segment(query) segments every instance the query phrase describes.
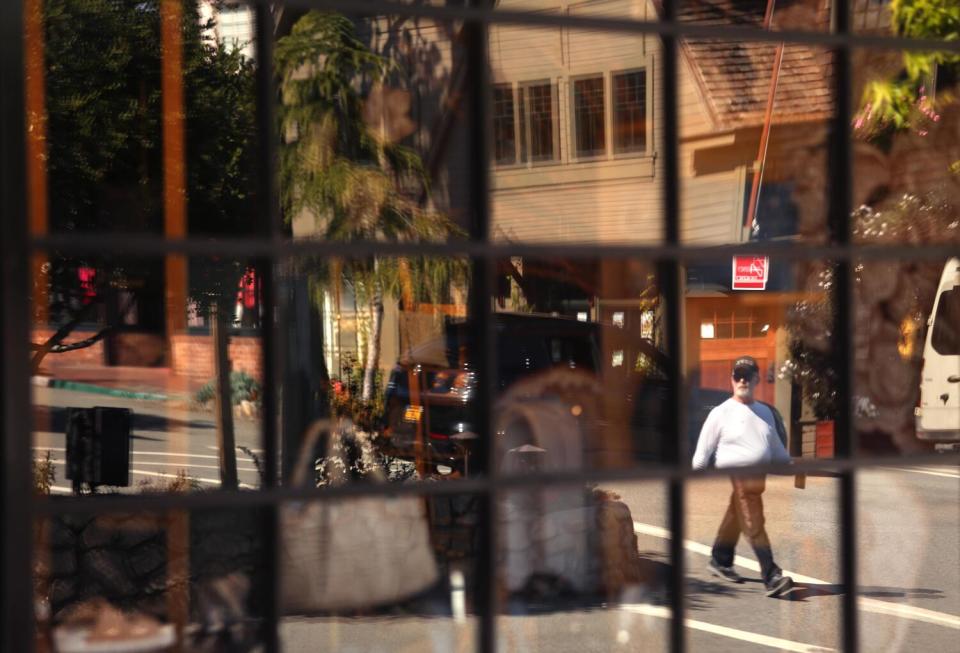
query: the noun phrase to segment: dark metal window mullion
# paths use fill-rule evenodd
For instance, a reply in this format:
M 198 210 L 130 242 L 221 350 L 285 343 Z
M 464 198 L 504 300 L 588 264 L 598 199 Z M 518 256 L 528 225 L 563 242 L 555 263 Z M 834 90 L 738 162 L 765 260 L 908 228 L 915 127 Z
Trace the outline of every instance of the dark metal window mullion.
M 667 342 L 670 364 L 670 389 L 666 411 L 672 416 L 670 433 L 664 434 L 667 445 L 664 451 L 665 462 L 679 471 L 687 465 L 684 404 L 683 399 L 682 336 L 682 311 L 683 287 L 680 262 L 675 258 L 660 261 L 658 267 L 663 291 L 662 296 L 666 302 Z M 678 121 L 677 38 L 665 32 L 661 37 L 663 52 L 662 60 L 663 152 L 663 195 L 664 243 L 675 248 L 680 245 L 680 214 Z M 669 547 L 671 564 L 670 581 L 670 603 L 672 618 L 670 624 L 670 651 L 682 653 L 686 648 L 685 613 L 685 562 L 683 545 L 685 534 L 685 486 L 683 478 L 678 475 L 669 482 L 668 524 L 671 535 Z M 673 25 L 676 15 L 675 0 L 666 0 L 663 5 L 662 20 L 668 25 Z
M 516 256 L 542 258 L 583 257 L 588 249 L 591 256 L 609 258 L 644 258 L 651 260 L 674 258 L 681 262 L 701 263 L 705 260 L 728 260 L 735 255 L 766 255 L 784 261 L 815 261 L 838 260 L 853 255 L 860 260 L 880 260 L 903 259 L 942 262 L 958 254 L 956 245 L 944 243 L 926 245 L 900 244 L 843 246 L 834 244 L 805 244 L 800 248 L 796 242 L 766 241 L 718 245 L 620 244 L 598 244 L 507 241 L 483 243 L 465 240 L 442 242 L 400 242 L 297 240 L 288 238 L 276 243 L 267 242 L 258 235 L 205 240 L 198 237 L 181 240 L 166 240 L 150 236 L 116 233 L 54 234 L 31 238 L 25 246 L 36 252 L 55 250 L 64 254 L 102 256 L 105 251 L 122 251 L 126 257 L 159 257 L 172 254 L 201 257 L 273 257 L 279 259 L 313 257 L 430 256 L 470 256 L 500 259 Z
M 32 572 L 33 506 L 29 351 L 26 346 L 30 335 L 29 248 L 22 246 L 28 241 L 25 160 L 26 119 L 24 97 L 23 2 L 0 3 L 0 150 L 0 236 L 0 252 L 2 256 L 2 313 L 0 319 L 3 347 L 3 361 L 0 388 L 2 395 L 2 500 L 3 519 L 2 558 L 2 589 L 0 593 L 0 651 L 31 651 L 34 644 L 34 605 Z
M 395 0 L 295 0 L 294 5 L 342 12 L 349 15 L 392 15 L 400 13 L 409 18 L 432 18 L 442 21 L 480 21 L 501 25 L 512 24 L 533 27 L 565 27 L 576 30 L 592 30 L 610 33 L 664 35 L 702 40 L 715 40 L 734 43 L 752 42 L 774 44 L 782 42 L 808 45 L 827 49 L 841 47 L 865 47 L 894 51 L 931 51 L 960 52 L 960 42 L 933 38 L 911 38 L 870 34 L 864 32 L 839 35 L 833 32 L 813 30 L 805 26 L 773 31 L 757 26 L 722 23 L 674 22 L 667 26 L 661 21 L 638 20 L 615 16 L 574 15 L 557 12 L 539 12 L 528 9 L 504 10 L 475 6 L 484 2 L 466 3 L 399 3 Z M 485 5 L 493 5 L 493 0 L 487 0 Z
M 279 243 L 283 237 L 279 203 L 277 159 L 278 140 L 275 113 L 276 92 L 273 72 L 274 20 L 269 3 L 262 1 L 256 4 L 255 15 L 257 73 L 256 78 L 256 112 L 258 147 L 260 154 L 257 173 L 258 185 L 260 233 L 272 243 Z M 263 474 L 262 483 L 267 488 L 278 487 L 278 387 L 281 376 L 278 340 L 280 335 L 277 321 L 278 299 L 276 272 L 280 263 L 276 257 L 277 248 L 274 255 L 258 259 L 257 264 L 262 290 L 261 302 L 262 426 Z M 263 618 L 261 631 L 265 650 L 270 653 L 281 650 L 278 635 L 280 584 L 280 534 L 279 519 L 280 503 L 271 502 L 262 513 L 262 520 Z
M 850 45 L 846 43 L 835 49 L 834 62 L 834 88 L 835 110 L 831 142 L 829 172 L 829 219 L 834 243 L 845 246 L 852 245 L 850 217 L 851 208 L 852 166 L 850 128 L 852 111 L 851 92 L 852 70 Z M 857 458 L 857 442 L 853 412 L 853 268 L 857 260 L 847 256 L 835 262 L 833 341 L 838 412 L 835 423 L 835 452 L 837 456 L 852 459 Z M 844 591 L 841 610 L 843 650 L 852 653 L 859 651 L 856 531 L 856 469 L 851 467 L 841 473 L 839 493 L 840 543 L 840 575 Z M 836 0 L 834 7 L 834 23 L 836 35 L 850 36 L 849 0 Z
M 479 617 L 478 648 L 482 653 L 494 653 L 497 649 L 497 617 L 499 610 L 497 579 L 497 552 L 498 548 L 496 443 L 493 430 L 492 407 L 496 382 L 495 327 L 491 301 L 495 287 L 494 280 L 495 261 L 487 255 L 471 261 L 472 272 L 468 315 L 471 323 L 473 359 L 477 364 L 478 383 L 477 408 L 477 431 L 483 444 L 477 467 L 486 474 L 486 490 L 480 498 L 481 538 L 475 574 Z M 470 185 L 469 194 L 471 211 L 469 236 L 473 240 L 487 244 L 491 237 L 489 196 L 490 188 L 489 126 L 488 95 L 491 89 L 487 58 L 488 26 L 484 21 L 466 23 L 464 28 L 468 79 L 470 79 L 468 120 Z M 521 85 L 517 94 L 524 92 Z

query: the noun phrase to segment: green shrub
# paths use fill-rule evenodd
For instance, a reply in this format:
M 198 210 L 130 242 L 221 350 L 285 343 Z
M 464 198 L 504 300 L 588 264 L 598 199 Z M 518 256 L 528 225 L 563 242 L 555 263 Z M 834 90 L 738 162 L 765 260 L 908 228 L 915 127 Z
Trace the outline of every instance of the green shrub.
M 232 405 L 238 405 L 243 401 L 258 402 L 261 394 L 261 387 L 259 382 L 244 371 L 235 371 L 230 374 L 231 396 Z M 195 401 L 200 404 L 207 404 L 215 398 L 216 392 L 215 380 L 210 380 L 195 393 Z

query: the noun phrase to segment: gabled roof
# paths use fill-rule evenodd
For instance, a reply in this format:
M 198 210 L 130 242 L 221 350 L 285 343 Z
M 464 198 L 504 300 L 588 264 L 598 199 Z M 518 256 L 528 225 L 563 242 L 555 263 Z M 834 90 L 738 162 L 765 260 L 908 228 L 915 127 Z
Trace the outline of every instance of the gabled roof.
M 718 127 L 735 128 L 762 124 L 765 113 L 777 44 L 767 43 L 689 39 L 682 42 L 682 47 Z M 773 116 L 773 123 L 784 123 L 823 120 L 832 115 L 832 56 L 831 51 L 802 44 L 786 44 L 780 70 Z M 681 4 L 678 21 L 709 25 L 732 25 L 762 28 L 768 0 L 689 0 Z M 773 18 L 773 28 L 829 29 L 829 5 L 823 0 L 778 0 Z

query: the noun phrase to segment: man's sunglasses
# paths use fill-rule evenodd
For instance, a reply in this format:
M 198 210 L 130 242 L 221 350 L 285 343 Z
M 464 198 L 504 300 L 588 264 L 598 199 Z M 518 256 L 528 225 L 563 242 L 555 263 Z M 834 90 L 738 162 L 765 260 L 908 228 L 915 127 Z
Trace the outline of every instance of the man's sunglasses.
M 733 372 L 732 377 L 734 381 L 738 382 L 744 380 L 750 382 L 753 378 L 755 373 L 751 371 L 740 371 L 738 370 Z

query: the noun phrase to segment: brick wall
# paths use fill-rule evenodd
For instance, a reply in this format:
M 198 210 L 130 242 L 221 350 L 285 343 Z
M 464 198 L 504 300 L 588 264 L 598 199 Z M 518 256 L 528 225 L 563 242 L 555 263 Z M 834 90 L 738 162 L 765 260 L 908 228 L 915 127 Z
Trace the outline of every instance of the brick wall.
M 171 339 L 172 354 L 170 363 L 172 374 L 207 380 L 214 375 L 212 340 L 208 334 L 175 334 Z M 233 371 L 243 371 L 260 381 L 262 377 L 261 345 L 259 336 L 230 336 L 228 355 Z M 49 354 L 44 360 L 42 368 L 53 371 L 59 368 L 102 366 L 107 364 L 103 340 L 89 347 L 60 354 Z M 122 334 L 120 344 L 139 353 L 139 357 L 132 354 L 117 362 L 121 364 L 154 365 L 161 363 L 162 355 L 155 337 L 148 334 Z M 42 343 L 54 333 L 53 329 L 35 328 L 32 333 L 32 343 Z M 89 337 L 93 332 L 78 332 L 68 337 L 67 343 Z
M 171 337 L 172 355 L 172 366 L 174 374 L 197 378 L 210 379 L 214 374 L 214 364 L 212 338 L 208 335 L 178 334 Z M 243 336 L 231 336 L 229 343 L 228 355 L 233 371 L 243 371 L 258 380 L 262 378 L 261 344 L 259 337 Z
M 46 368 L 54 368 L 64 366 L 76 366 L 101 365 L 105 363 L 104 341 L 102 340 L 89 347 L 59 354 L 48 354 L 44 359 L 42 366 Z M 31 334 L 31 341 L 36 344 L 42 344 L 55 333 L 54 329 L 34 327 Z M 65 344 L 82 340 L 93 335 L 93 331 L 78 331 L 70 334 Z

